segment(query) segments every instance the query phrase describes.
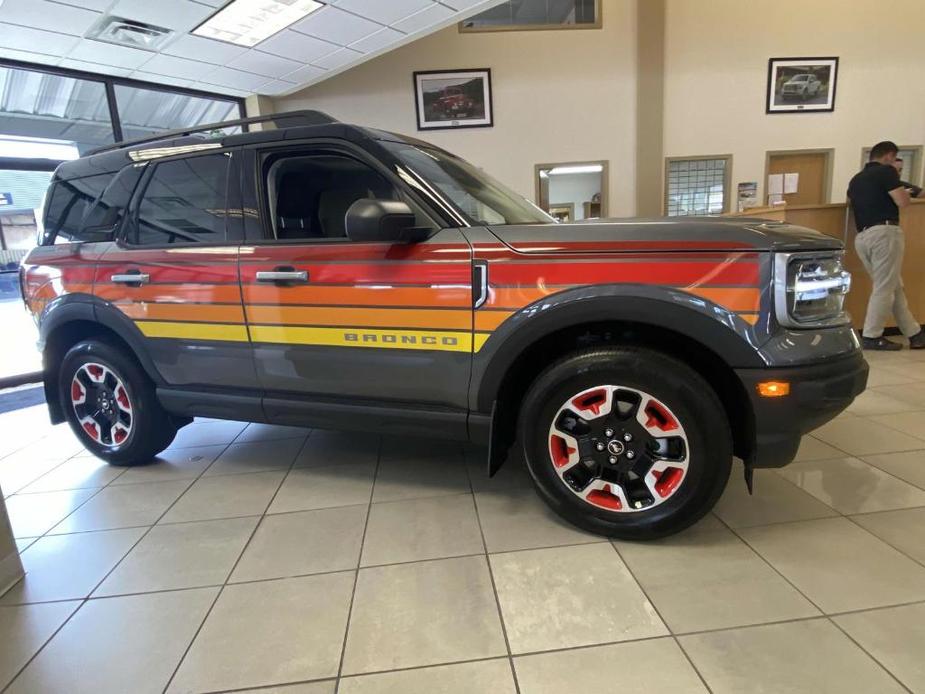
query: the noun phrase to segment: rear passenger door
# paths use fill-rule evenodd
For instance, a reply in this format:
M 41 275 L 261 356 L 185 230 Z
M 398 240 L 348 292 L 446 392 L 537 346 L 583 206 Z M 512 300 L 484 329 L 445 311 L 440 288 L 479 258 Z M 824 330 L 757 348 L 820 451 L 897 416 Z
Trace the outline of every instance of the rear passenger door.
M 322 145 L 279 149 L 251 148 L 247 170 L 255 172 L 253 191 L 243 184 L 245 216 L 249 207 L 259 215 L 259 241 L 242 246 L 241 265 L 242 290 L 258 376 L 266 392 L 264 405 L 268 419 L 296 422 L 299 410 L 286 399 L 331 400 L 330 413 L 339 412 L 346 406 L 390 403 L 464 410 L 471 363 L 472 297 L 471 249 L 459 229 L 442 229 L 400 189 L 400 184 L 373 159 L 352 148 Z M 352 203 L 361 198 L 405 199 L 418 215 L 417 225 L 436 229 L 426 241 L 414 244 L 354 242 L 346 237 L 345 214 Z
M 95 292 L 132 320 L 143 336 L 147 352 L 166 383 L 177 386 L 202 386 L 256 389 L 257 381 L 243 313 L 237 265 L 241 235 L 240 211 L 233 210 L 238 201 L 239 179 L 236 159 L 241 150 L 228 150 L 149 162 L 133 198 L 120 238 L 102 257 L 97 269 Z

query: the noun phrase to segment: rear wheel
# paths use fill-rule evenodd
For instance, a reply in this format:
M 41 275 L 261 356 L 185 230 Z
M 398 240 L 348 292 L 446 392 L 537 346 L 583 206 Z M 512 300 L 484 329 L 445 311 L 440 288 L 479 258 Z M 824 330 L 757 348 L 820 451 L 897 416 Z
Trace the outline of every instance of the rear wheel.
M 627 539 L 650 539 L 675 533 L 694 523 L 712 508 L 726 484 L 732 464 L 731 436 L 726 415 L 712 387 L 696 372 L 678 360 L 649 349 L 607 348 L 571 354 L 545 370 L 529 389 L 521 409 L 520 427 L 527 463 L 540 496 L 562 517 L 591 532 Z
M 134 465 L 148 462 L 171 443 L 177 431 L 176 424 L 157 400 L 154 386 L 134 359 L 112 342 L 101 339 L 91 339 L 74 345 L 64 357 L 59 374 L 59 393 L 63 410 L 73 431 L 87 449 L 99 458 L 116 465 Z

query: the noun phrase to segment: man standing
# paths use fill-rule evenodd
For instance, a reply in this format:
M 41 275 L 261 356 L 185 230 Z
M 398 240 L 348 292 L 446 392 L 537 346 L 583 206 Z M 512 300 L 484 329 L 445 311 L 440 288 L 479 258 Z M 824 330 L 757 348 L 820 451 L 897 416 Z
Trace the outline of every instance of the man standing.
M 903 335 L 909 338 L 911 349 L 925 348 L 925 337 L 918 322 L 909 310 L 902 283 L 901 271 L 904 249 L 904 236 L 899 224 L 899 209 L 910 204 L 910 195 L 901 182 L 894 162 L 898 153 L 898 146 L 889 140 L 877 144 L 871 149 L 870 160 L 861 172 L 855 175 L 849 184 L 848 195 L 858 232 L 855 243 L 856 251 L 872 281 L 872 289 L 867 308 L 862 336 L 863 349 L 880 350 L 901 350 L 902 346 L 883 337 L 884 326 L 891 313 L 894 317 Z

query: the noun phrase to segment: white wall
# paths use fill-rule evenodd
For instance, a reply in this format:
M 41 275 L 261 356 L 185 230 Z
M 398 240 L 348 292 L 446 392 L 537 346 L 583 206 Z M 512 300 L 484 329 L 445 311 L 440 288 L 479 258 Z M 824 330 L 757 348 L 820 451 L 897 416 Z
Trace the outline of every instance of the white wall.
M 849 178 L 858 170 L 862 147 L 886 139 L 909 145 L 925 144 L 925 52 L 923 45 L 925 3 L 920 0 L 776 0 L 769 2 L 731 0 L 667 0 L 664 138 L 665 157 L 733 153 L 732 196 L 739 181 L 759 181 L 759 197 L 763 199 L 765 156 L 767 150 L 835 148 L 831 202 L 843 201 Z M 839 56 L 840 62 L 834 113 L 765 115 L 767 62 L 770 57 Z
M 456 25 L 389 53 L 293 95 L 275 99 L 275 109 L 318 108 L 342 120 L 417 136 L 463 156 L 530 199 L 534 199 L 534 164 L 608 159 L 610 166 L 610 216 L 633 215 L 635 208 L 635 0 L 603 0 L 603 28 L 599 30 L 570 30 L 472 33 L 460 34 Z M 494 128 L 417 132 L 412 75 L 415 70 L 435 70 L 487 67 L 492 69 Z

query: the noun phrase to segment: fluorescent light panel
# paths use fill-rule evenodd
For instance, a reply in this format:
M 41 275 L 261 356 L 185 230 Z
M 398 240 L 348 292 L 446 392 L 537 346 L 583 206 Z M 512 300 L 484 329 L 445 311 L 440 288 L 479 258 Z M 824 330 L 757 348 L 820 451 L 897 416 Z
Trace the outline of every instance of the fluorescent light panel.
M 548 175 L 576 174 L 595 173 L 600 173 L 603 169 L 602 165 L 599 164 L 595 165 L 557 166 L 548 171 Z
M 312 0 L 233 0 L 194 30 L 193 34 L 204 37 L 247 47 L 252 47 L 322 7 L 322 3 Z

